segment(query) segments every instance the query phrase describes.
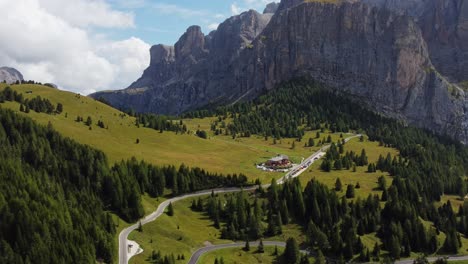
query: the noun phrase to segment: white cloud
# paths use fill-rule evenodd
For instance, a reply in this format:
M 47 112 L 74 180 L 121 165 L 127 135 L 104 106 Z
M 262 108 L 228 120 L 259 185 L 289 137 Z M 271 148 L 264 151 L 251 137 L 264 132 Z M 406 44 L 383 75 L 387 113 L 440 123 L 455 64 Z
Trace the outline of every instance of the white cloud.
M 232 15 L 237 15 L 241 13 L 241 8 L 239 7 L 238 6 L 236 2 L 235 1 L 232 5 L 231 3 L 231 11 Z
M 76 15 L 67 14 L 67 9 L 62 14 L 55 9 L 63 4 L 53 0 L 0 0 L 0 10 L 9 10 L 2 15 L 2 21 L 0 25 L 0 35 L 5 36 L 0 43 L 0 65 L 15 67 L 24 74 L 25 78 L 43 82 L 52 82 L 64 89 L 87 94 L 96 90 L 124 88 L 139 77 L 144 69 L 149 63 L 149 50 L 150 46 L 140 39 L 134 38 L 117 42 L 108 40 L 98 35 L 93 35 L 88 27 L 108 27 L 117 28 L 133 26 L 133 15 L 114 11 L 102 1 L 77 0 L 73 1 L 62 1 L 76 7 Z
M 208 14 L 206 11 L 185 8 L 177 5 L 171 4 L 161 3 L 157 3 L 151 6 L 156 11 L 161 14 L 167 14 L 176 15 L 182 17 L 204 16 Z
M 115 80 L 113 83 L 114 87 L 109 87 L 114 89 L 118 88 L 127 87 L 131 82 L 136 80 L 141 75 L 145 68 L 149 66 L 150 58 L 149 53 L 150 45 L 138 38 L 133 37 L 126 40 L 104 44 L 98 47 L 97 53 L 108 59 L 109 62 L 113 65 L 119 65 L 119 67 L 114 67 L 116 76 Z
M 57 0 L 39 0 L 40 6 L 45 9 L 49 13 L 62 19 L 74 26 L 82 27 L 93 26 L 112 28 L 116 27 L 121 28 L 134 27 L 134 15 L 131 13 L 127 13 L 115 10 L 114 10 L 103 0 L 75 0 L 71 1 Z
M 231 6 L 231 11 L 232 15 L 237 15 L 245 11 L 252 9 L 258 10 L 259 12 L 263 11 L 264 7 L 268 4 L 272 2 L 277 2 L 279 1 L 267 0 L 243 0 L 240 4 L 237 2 L 232 3 Z
M 147 4 L 148 4 L 146 0 L 108 0 L 112 3 L 115 4 L 121 8 L 128 9 L 134 9 L 143 8 L 147 6 Z
M 213 23 L 211 24 L 210 24 L 206 27 L 210 30 L 216 30 L 218 28 L 219 24 L 220 23 Z

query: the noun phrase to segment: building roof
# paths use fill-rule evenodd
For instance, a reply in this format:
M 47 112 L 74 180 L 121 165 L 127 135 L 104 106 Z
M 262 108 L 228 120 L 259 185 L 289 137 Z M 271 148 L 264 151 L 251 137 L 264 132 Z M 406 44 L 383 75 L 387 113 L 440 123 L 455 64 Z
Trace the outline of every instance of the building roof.
M 284 160 L 289 160 L 289 157 L 285 155 L 279 155 L 277 156 L 272 158 L 268 161 L 277 162 Z

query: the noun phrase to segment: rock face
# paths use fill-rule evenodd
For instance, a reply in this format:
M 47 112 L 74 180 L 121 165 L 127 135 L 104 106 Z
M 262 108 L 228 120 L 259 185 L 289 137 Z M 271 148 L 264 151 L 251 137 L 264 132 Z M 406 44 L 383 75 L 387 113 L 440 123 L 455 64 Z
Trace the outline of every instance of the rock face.
M 13 68 L 5 67 L 0 67 L 0 82 L 4 82 L 5 81 L 10 84 L 15 82 L 18 81 L 23 81 L 23 75 L 17 70 Z
M 279 7 L 279 3 L 273 2 L 269 4 L 268 4 L 265 9 L 264 8 L 263 14 L 271 14 L 269 13 L 273 14 L 276 13 L 276 12 Z
M 432 62 L 440 73 L 453 82 L 460 82 L 468 80 L 468 1 L 464 0 L 362 0 L 367 3 L 376 6 L 412 16 L 420 27 L 422 31 L 423 36 L 427 43 Z
M 448 75 L 437 67 L 437 55 L 432 55 L 428 31 L 422 30 L 418 12 L 402 12 L 410 8 L 402 4 L 401 9 L 387 7 L 390 1 L 398 6 L 399 0 L 377 2 L 371 5 L 360 1 L 319 1 L 283 0 L 275 14 L 262 14 L 252 11 L 230 18 L 219 26 L 218 30 L 204 36 L 198 27 L 190 27 L 174 47 L 154 46 L 151 50 L 151 64 L 142 77 L 127 89 L 115 92 L 97 93 L 94 97 L 102 96 L 115 106 L 159 113 L 176 114 L 210 104 L 230 103 L 254 98 L 266 90 L 270 90 L 283 81 L 305 76 L 321 81 L 331 87 L 360 99 L 375 110 L 425 128 L 454 137 L 468 144 L 468 101 L 464 91 L 446 80 L 466 76 L 447 66 Z M 442 56 L 438 63 L 445 64 L 446 57 Z M 410 0 L 404 3 L 413 8 L 412 2 L 417 0 Z M 424 0 L 435 3 L 440 0 Z
M 153 46 L 150 51 L 151 55 L 150 65 L 144 72 L 142 77 L 132 84 L 127 89 L 120 91 L 104 92 L 93 94 L 95 98 L 103 97 L 115 107 L 126 109 L 131 108 L 141 112 L 150 112 L 170 114 L 177 114 L 185 110 L 203 106 L 211 102 L 227 102 L 238 99 L 233 94 L 224 90 L 221 85 L 223 81 L 234 82 L 228 76 L 244 50 L 253 49 L 252 43 L 266 27 L 274 14 L 260 14 L 254 10 L 250 10 L 239 15 L 231 17 L 219 25 L 218 29 L 205 37 L 198 26 L 192 26 L 184 33 L 174 47 L 161 45 Z

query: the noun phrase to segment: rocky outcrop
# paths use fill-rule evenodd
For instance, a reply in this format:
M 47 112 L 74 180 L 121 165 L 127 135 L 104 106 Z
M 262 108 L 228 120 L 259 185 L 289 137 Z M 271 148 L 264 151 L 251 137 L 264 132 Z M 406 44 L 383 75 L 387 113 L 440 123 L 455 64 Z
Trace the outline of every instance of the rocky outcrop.
M 235 64 L 244 50 L 253 48 L 252 43 L 263 31 L 273 16 L 271 13 L 263 14 L 251 10 L 232 17 L 219 25 L 217 29 L 205 37 L 198 26 L 189 27 L 174 46 L 156 45 L 151 48 L 151 59 L 150 66 L 146 69 L 141 78 L 122 91 L 110 91 L 97 93 L 91 96 L 96 98 L 103 97 L 114 106 L 123 109 L 131 108 L 141 112 L 151 112 L 171 114 L 176 114 L 182 111 L 202 106 L 210 102 L 227 102 L 233 99 L 229 92 L 225 92 L 217 81 L 224 80 L 229 80 L 229 73 L 231 66 Z
M 420 27 L 413 17 L 401 12 L 356 1 L 317 1 L 283 0 L 274 15 L 250 11 L 229 19 L 219 26 L 218 30 L 204 37 L 198 28 L 189 28 L 174 47 L 156 46 L 150 66 L 139 80 L 123 91 L 96 94 L 95 97 L 102 96 L 112 104 L 126 108 L 131 107 L 138 111 L 147 111 L 169 114 L 176 114 L 210 104 L 230 103 L 252 99 L 267 90 L 273 89 L 283 81 L 305 76 L 321 81 L 331 87 L 361 100 L 375 110 L 425 128 L 457 138 L 464 143 L 468 143 L 468 104 L 464 91 L 449 83 L 432 63 L 429 49 Z
M 15 82 L 18 81 L 23 81 L 23 75 L 17 70 L 13 68 L 7 67 L 0 67 L 0 82 L 5 82 L 10 84 Z
M 276 12 L 279 7 L 279 3 L 273 2 L 269 4 L 268 4 L 265 9 L 264 8 L 263 14 L 272 14 L 276 13 Z
M 464 0 L 362 0 L 367 3 L 376 6 L 412 16 L 420 27 L 424 38 L 428 46 L 431 60 L 439 72 L 453 82 L 460 82 L 468 80 L 468 1 Z

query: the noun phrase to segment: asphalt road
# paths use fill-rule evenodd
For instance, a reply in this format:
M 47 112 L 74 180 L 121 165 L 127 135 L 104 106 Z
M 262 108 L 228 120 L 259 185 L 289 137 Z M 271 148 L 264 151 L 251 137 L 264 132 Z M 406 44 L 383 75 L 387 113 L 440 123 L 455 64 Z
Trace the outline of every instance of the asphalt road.
M 184 195 L 169 199 L 165 201 L 158 206 L 157 210 L 152 213 L 141 220 L 141 224 L 144 225 L 155 220 L 164 213 L 165 210 L 170 203 L 174 203 L 180 200 L 195 197 L 212 194 L 212 192 L 217 193 L 222 193 L 237 192 L 241 190 L 240 188 L 223 188 L 219 189 L 207 190 L 189 194 Z M 128 264 L 127 245 L 127 238 L 130 233 L 138 228 L 139 222 L 121 231 L 119 235 L 119 264 Z M 258 187 L 254 186 L 254 187 L 245 188 L 246 191 L 254 190 Z
M 461 261 L 468 260 L 468 256 L 446 256 L 448 261 Z M 409 259 L 411 260 L 406 260 L 396 261 L 395 264 L 413 264 L 414 259 Z M 429 257 L 427 258 L 430 263 L 431 263 L 435 261 L 441 257 Z
M 209 246 L 198 249 L 191 257 L 188 263 L 189 264 L 196 264 L 199 259 L 203 254 L 221 249 L 230 248 L 236 248 L 243 247 L 245 246 L 245 242 L 241 242 L 237 243 L 223 244 Z M 285 247 L 286 243 L 285 242 L 275 241 L 263 241 L 264 246 L 272 246 Z M 256 242 L 249 242 L 250 246 L 253 247 L 257 247 L 259 243 L 258 241 Z M 302 253 L 306 253 L 306 251 L 302 250 L 301 251 Z
M 224 193 L 237 192 L 242 190 L 247 191 L 255 190 L 258 186 L 253 186 L 246 188 L 227 188 L 211 189 L 183 195 L 166 200 L 158 206 L 157 210 L 141 219 L 141 224 L 144 225 L 155 220 L 164 213 L 165 210 L 170 203 L 174 203 L 180 200 L 211 194 L 212 192 L 217 193 Z M 296 166 L 284 176 L 276 181 L 278 184 L 282 184 L 287 179 L 297 177 L 309 167 L 314 162 L 319 159 L 330 146 L 328 145 L 323 147 Z M 128 254 L 128 235 L 139 227 L 139 222 L 122 230 L 119 236 L 119 264 L 128 264 L 129 257 Z M 361 135 L 360 134 L 345 139 L 346 142 Z M 271 184 L 264 184 L 262 188 L 268 188 Z M 135 254 L 141 253 L 139 252 Z

